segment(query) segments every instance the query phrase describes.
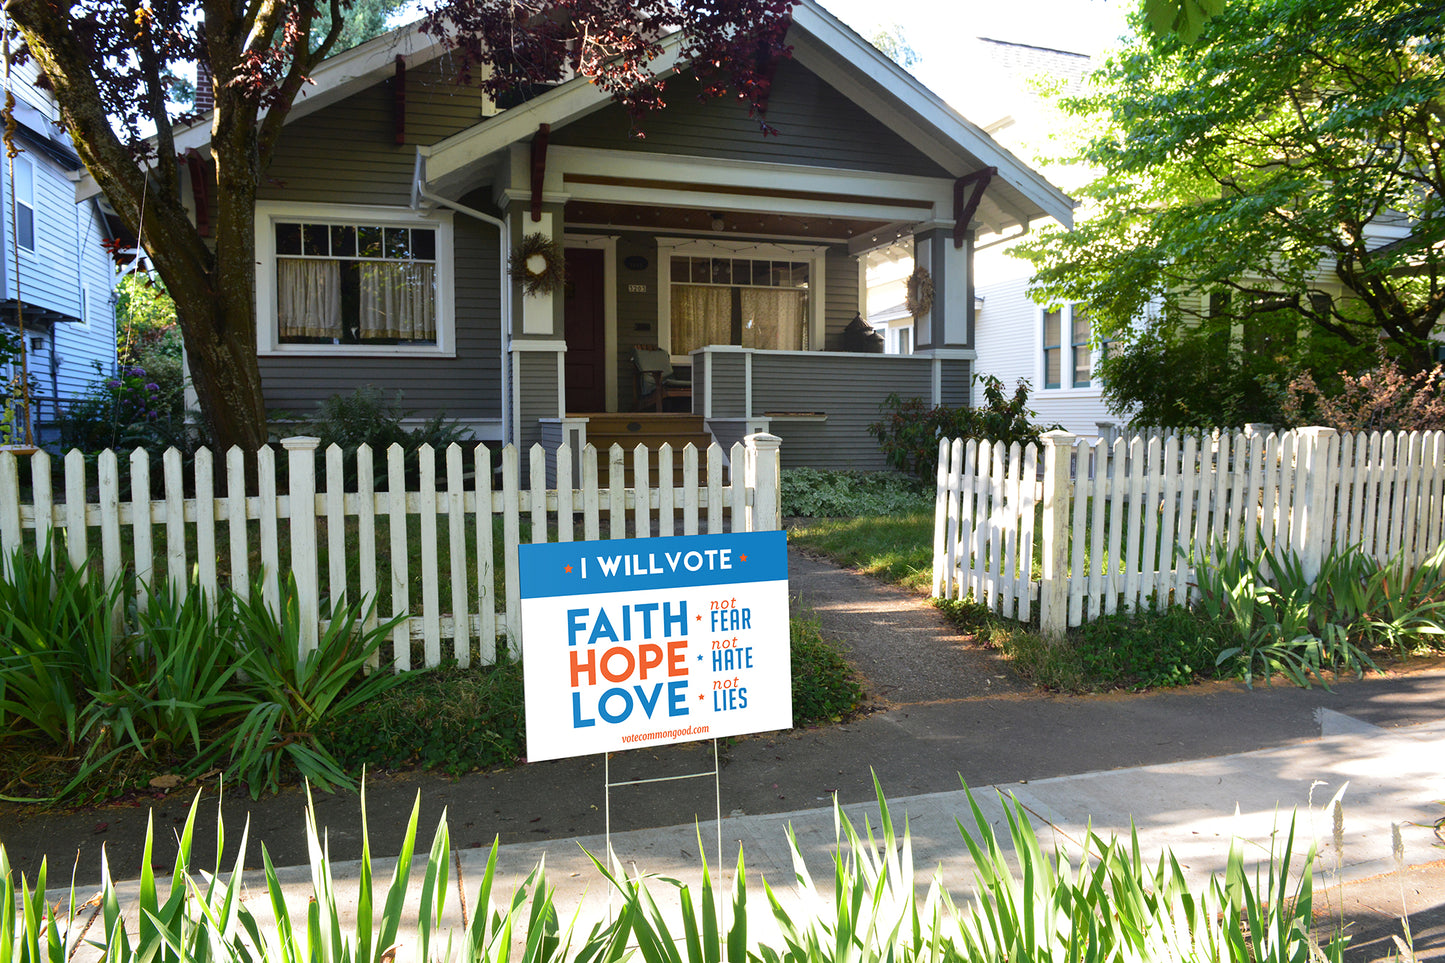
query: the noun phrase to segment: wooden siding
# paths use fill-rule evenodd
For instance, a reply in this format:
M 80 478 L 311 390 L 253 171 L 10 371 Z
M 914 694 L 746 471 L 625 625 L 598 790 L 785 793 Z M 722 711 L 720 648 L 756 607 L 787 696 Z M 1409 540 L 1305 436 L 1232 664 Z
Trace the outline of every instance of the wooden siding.
M 44 337 L 42 348 L 29 354 L 29 367 L 38 384 L 35 414 L 37 426 L 54 421 L 57 403 L 64 406 L 78 398 L 100 377 L 111 375 L 116 361 L 113 298 L 114 268 L 101 243 L 107 233 L 93 203 L 77 204 L 67 168 L 37 146 L 31 133 L 21 127 L 16 138 L 24 156 L 34 167 L 34 250 L 19 249 L 17 258 L 11 219 L 12 206 L 7 165 L 0 180 L 1 238 L 3 298 L 19 298 L 27 305 L 29 334 Z M 76 320 L 55 323 L 52 328 L 37 325 L 37 308 L 54 312 Z M 50 116 L 54 111 L 40 92 L 32 90 L 26 96 Z M 89 312 L 83 306 L 82 287 L 90 287 Z M 0 323 L 13 323 L 13 315 L 0 319 Z
M 334 394 L 347 394 L 364 385 L 375 385 L 388 392 L 403 392 L 403 407 L 424 417 L 442 413 L 457 419 L 493 419 L 501 417 L 500 368 L 499 248 L 496 228 L 459 215 L 455 220 L 456 286 L 456 358 L 390 357 L 383 351 L 372 357 L 261 357 L 259 361 L 268 406 L 310 416 L 320 401 Z
M 3 181 L 4 213 L 6 297 L 13 298 L 18 295 L 23 301 L 74 317 L 79 317 L 80 297 L 78 287 L 80 266 L 76 205 L 74 198 L 74 187 L 63 168 L 46 154 L 28 145 L 29 137 L 22 129 L 20 133 L 22 156 L 34 166 L 34 250 L 19 249 L 18 275 L 12 227 L 9 167 L 8 160 L 3 166 Z
M 1082 435 L 1096 435 L 1098 422 L 1120 422 L 1120 418 L 1110 413 L 1102 398 L 1102 387 L 1049 389 L 1042 388 L 1042 320 L 1039 306 L 1027 296 L 1027 278 L 1016 278 L 978 286 L 977 291 L 985 300 L 977 315 L 975 334 L 978 374 L 997 376 L 1010 394 L 1021 380 L 1030 384 L 1030 407 L 1036 411 L 1035 422 L 1045 425 L 1060 424 L 1067 430 Z
M 857 259 L 848 254 L 845 247 L 833 247 L 826 254 L 824 287 L 825 307 L 825 339 L 823 349 L 831 351 L 843 350 L 842 332 L 860 311 Z
M 473 88 L 461 87 L 449 79 L 439 60 L 408 72 L 406 98 L 406 144 L 395 144 L 393 80 L 379 83 L 286 127 L 274 159 L 258 190 L 258 199 L 408 206 L 417 144 L 430 144 L 481 122 L 482 95 Z
M 552 133 L 552 144 L 814 166 L 938 177 L 949 174 L 905 140 L 794 60 L 783 61 L 778 67 L 772 89 L 767 117 L 779 135 L 763 137 L 757 122 L 734 97 L 698 102 L 698 85 L 689 75 L 670 80 L 667 93 L 668 107 L 643 119 L 644 140 L 629 137 L 630 122 L 623 108 L 613 104 Z
M 746 398 L 746 354 L 730 352 L 719 352 L 712 355 L 712 367 L 710 389 L 713 395 L 713 417 L 746 417 L 749 413 L 745 410 Z
M 549 351 L 522 353 L 520 357 L 520 447 L 526 447 L 543 441 L 542 426 L 537 419 L 558 417 L 557 353 Z
M 112 291 L 115 276 L 113 263 L 101 245 L 107 229 L 92 202 L 72 206 L 70 213 L 74 225 L 79 264 L 79 276 L 76 282 L 76 314 L 88 323 L 55 325 L 55 348 L 60 361 L 56 366 L 55 386 L 63 404 L 80 397 L 97 377 L 95 362 L 108 374 L 116 362 L 116 322 Z M 80 285 L 89 287 L 88 313 L 81 305 Z
M 968 407 L 972 401 L 971 394 L 972 363 L 964 360 L 946 360 L 941 367 L 941 404 L 951 407 Z
M 931 358 L 876 355 L 760 353 L 753 357 L 753 413 L 764 417 L 776 412 L 815 412 L 827 415 L 825 420 L 793 420 L 775 417 L 769 430 L 782 438 L 782 467 L 853 468 L 878 471 L 888 467 L 875 439 L 867 432 L 868 425 L 880 419 L 879 406 L 890 392 L 927 398 L 931 392 Z

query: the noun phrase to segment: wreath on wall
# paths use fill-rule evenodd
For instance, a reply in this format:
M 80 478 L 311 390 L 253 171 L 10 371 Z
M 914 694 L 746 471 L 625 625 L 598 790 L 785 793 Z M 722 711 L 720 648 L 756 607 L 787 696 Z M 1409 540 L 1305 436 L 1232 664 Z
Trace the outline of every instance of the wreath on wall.
M 915 319 L 930 312 L 933 305 L 935 291 L 933 279 L 926 268 L 918 266 L 906 281 L 905 307 Z
M 563 253 L 556 241 L 542 233 L 533 233 L 524 236 L 511 253 L 509 261 L 509 273 L 512 279 L 521 282 L 524 295 L 550 294 L 561 289 L 564 282 L 564 260 Z

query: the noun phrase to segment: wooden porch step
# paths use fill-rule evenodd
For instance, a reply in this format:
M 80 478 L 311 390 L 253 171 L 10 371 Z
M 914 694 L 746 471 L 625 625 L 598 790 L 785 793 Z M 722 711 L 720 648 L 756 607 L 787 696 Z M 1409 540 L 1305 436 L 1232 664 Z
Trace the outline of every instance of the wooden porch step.
M 587 441 L 598 449 L 599 485 L 608 486 L 608 454 L 614 444 L 620 445 L 626 454 L 626 486 L 633 485 L 633 450 L 641 444 L 654 453 L 666 443 L 673 448 L 674 484 L 682 485 L 682 450 L 690 443 L 698 449 L 700 481 L 705 482 L 706 452 L 713 440 L 706 428 L 702 416 L 685 413 L 665 413 L 627 412 L 623 413 L 587 413 L 568 416 L 588 418 Z M 653 483 L 656 484 L 655 455 L 651 454 Z

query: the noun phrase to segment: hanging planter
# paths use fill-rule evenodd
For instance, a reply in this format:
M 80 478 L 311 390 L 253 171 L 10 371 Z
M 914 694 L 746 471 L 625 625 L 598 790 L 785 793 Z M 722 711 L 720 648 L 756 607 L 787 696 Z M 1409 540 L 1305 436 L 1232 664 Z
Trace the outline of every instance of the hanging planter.
M 906 281 L 905 307 L 915 319 L 930 312 L 933 305 L 935 292 L 933 279 L 926 268 L 918 266 Z
M 519 244 L 512 251 L 509 261 L 509 273 L 512 279 L 521 282 L 524 296 L 551 294 L 561 289 L 564 280 L 564 265 L 563 252 L 553 239 L 541 233 L 533 233 L 524 236 Z

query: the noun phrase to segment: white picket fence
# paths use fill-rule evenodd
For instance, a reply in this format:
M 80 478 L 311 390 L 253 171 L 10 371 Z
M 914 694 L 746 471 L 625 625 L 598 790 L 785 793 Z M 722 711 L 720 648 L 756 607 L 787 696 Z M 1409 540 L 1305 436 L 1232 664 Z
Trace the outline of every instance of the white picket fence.
M 1297 553 L 1311 578 L 1330 551 L 1356 546 L 1383 562 L 1399 551 L 1413 568 L 1445 539 L 1445 434 L 1434 432 L 1341 434 L 1329 428 L 1307 428 L 1280 434 L 1251 433 L 1155 437 L 1090 442 L 1063 431 L 1044 434 L 1042 456 L 1036 447 L 945 439 L 940 442 L 934 545 L 933 594 L 944 599 L 971 597 L 1007 617 L 1027 621 L 1037 612 L 1043 632 L 1052 636 L 1100 615 L 1188 599 L 1196 567 L 1213 546 L 1282 546 Z
M 517 557 L 525 519 L 533 542 L 609 539 L 778 529 L 779 438 L 758 433 L 731 447 L 730 464 L 716 443 L 701 456 L 695 447 L 624 450 L 618 445 L 605 454 L 608 486 L 599 487 L 599 453 L 591 444 L 582 449 L 579 475 L 571 448 L 555 449 L 555 478 L 581 478 L 581 488 L 546 489 L 548 452 L 536 444 L 528 451 L 527 487 L 523 487 L 519 450 L 503 447 L 496 484 L 493 455 L 485 445 L 446 448 L 441 479 L 432 447 L 421 446 L 419 484 L 407 488 L 404 451 L 397 445 L 385 451 L 385 490 L 376 490 L 373 452 L 364 446 L 356 453 L 356 491 L 345 491 L 343 453 L 333 445 L 324 454 L 323 486 L 318 487 L 317 438 L 285 438 L 285 486 L 278 485 L 277 453 L 268 445 L 256 455 L 256 489 L 247 494 L 243 452 L 228 451 L 223 468 L 226 495 L 188 498 L 185 492 L 214 493 L 217 467 L 211 451 L 200 449 L 188 480 L 180 453 L 169 449 L 163 456 L 162 498 L 152 499 L 149 455 L 143 449 L 130 453 L 130 490 L 123 492 L 116 452 L 101 452 L 93 479 L 80 452 L 72 451 L 63 459 L 62 501 L 53 496 L 52 458 L 43 451 L 21 456 L 0 449 L 0 575 L 10 577 L 13 552 L 51 540 L 78 566 L 90 560 L 98 540 L 98 572 L 108 581 L 132 574 L 138 603 L 166 582 L 178 593 L 199 590 L 213 600 L 223 585 L 245 598 L 257 573 L 266 603 L 278 606 L 284 572 L 295 578 L 303 648 L 313 647 L 336 599 L 383 600 L 381 618 L 402 617 L 379 661 L 411 669 L 413 642 L 421 645 L 421 664 L 435 667 L 446 655 L 463 665 L 494 662 L 499 637 L 515 658 L 522 648 Z M 29 460 L 29 501 L 21 503 L 21 460 Z M 683 485 L 674 485 L 674 465 L 680 457 Z M 504 591 L 494 590 L 498 562 Z M 415 573 L 409 554 L 419 544 Z M 634 483 L 624 487 L 629 466 Z

